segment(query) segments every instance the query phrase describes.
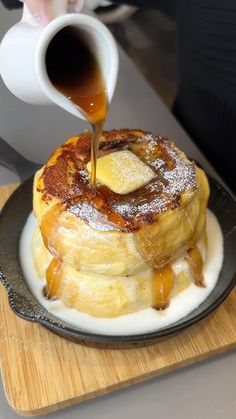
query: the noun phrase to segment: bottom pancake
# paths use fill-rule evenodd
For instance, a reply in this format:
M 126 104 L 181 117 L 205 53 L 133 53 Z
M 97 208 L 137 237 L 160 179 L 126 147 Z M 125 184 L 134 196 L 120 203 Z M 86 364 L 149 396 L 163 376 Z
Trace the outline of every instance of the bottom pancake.
M 203 265 L 206 255 L 207 242 L 205 234 L 195 247 L 170 264 L 165 265 L 162 269 L 158 270 L 150 268 L 133 275 L 125 276 L 115 276 L 100 275 L 88 272 L 84 272 L 76 270 L 64 262 L 54 259 L 44 245 L 39 228 L 36 228 L 33 238 L 32 244 L 32 248 L 34 263 L 38 274 L 40 278 L 46 277 L 47 284 L 45 290 L 45 294 L 48 298 L 55 299 L 60 299 L 66 306 L 89 314 L 95 317 L 117 317 L 126 314 L 135 312 L 150 307 L 154 307 L 157 309 L 165 309 L 168 305 L 171 297 L 181 292 L 194 282 L 198 285 L 204 286 L 202 274 Z

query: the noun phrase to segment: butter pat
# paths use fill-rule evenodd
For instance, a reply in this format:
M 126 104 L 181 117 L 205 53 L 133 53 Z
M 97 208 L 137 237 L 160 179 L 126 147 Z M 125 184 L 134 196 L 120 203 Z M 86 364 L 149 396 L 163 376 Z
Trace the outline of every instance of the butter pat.
M 106 186 L 115 193 L 122 194 L 127 194 L 145 185 L 153 179 L 155 175 L 151 168 L 144 163 L 133 153 L 127 150 L 122 150 L 107 155 L 98 159 L 97 162 L 97 172 L 96 177 L 98 182 Z M 91 173 L 91 161 L 87 165 L 87 170 Z

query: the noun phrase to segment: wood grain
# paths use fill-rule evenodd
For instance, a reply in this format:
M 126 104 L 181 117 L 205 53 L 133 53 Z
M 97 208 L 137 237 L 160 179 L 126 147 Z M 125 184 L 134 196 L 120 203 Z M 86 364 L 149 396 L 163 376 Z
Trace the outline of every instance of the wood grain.
M 0 362 L 3 382 L 7 398 L 13 409 L 18 413 L 25 416 L 43 414 L 93 398 L 109 392 L 168 372 L 231 349 L 236 347 L 236 288 L 230 295 L 224 303 L 210 316 L 179 335 L 157 344 L 145 348 L 128 350 L 107 350 L 85 347 L 65 340 L 48 331 L 40 325 L 27 322 L 17 317 L 9 308 L 5 290 L 0 285 Z M 0 206 L 4 203 L 10 193 L 15 189 L 16 185 L 9 185 L 0 188 Z

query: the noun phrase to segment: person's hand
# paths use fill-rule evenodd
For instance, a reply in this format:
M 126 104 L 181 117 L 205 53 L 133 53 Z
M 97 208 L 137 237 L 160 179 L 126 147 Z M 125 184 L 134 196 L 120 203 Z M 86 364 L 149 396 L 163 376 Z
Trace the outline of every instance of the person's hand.
M 57 16 L 58 10 L 62 9 L 69 4 L 75 4 L 75 11 L 78 12 L 82 9 L 84 0 L 20 0 L 27 5 L 29 10 L 34 18 L 40 25 L 45 26 L 53 19 Z

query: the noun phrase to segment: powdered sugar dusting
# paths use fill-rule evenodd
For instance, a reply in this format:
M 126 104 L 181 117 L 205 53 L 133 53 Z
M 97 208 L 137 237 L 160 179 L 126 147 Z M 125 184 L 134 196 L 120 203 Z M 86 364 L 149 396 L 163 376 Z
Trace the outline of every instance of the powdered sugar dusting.
M 174 163 L 174 167 L 172 170 L 168 171 L 163 170 L 163 165 L 162 168 L 163 172 L 163 176 L 167 183 L 165 190 L 166 193 L 172 194 L 181 193 L 187 190 L 196 188 L 196 177 L 194 163 L 190 162 L 189 160 L 185 159 L 183 153 L 178 153 L 176 148 L 168 147 L 168 153 L 170 157 Z
M 71 213 L 80 218 L 88 222 L 90 226 L 101 231 L 119 230 L 118 229 L 118 227 L 113 223 L 109 222 L 107 216 L 103 214 L 86 202 L 80 202 L 80 203 L 71 207 L 70 208 L 70 213 Z
M 142 158 L 155 171 L 156 177 L 144 188 L 139 191 L 139 196 L 129 196 L 129 200 L 124 200 L 120 199 L 119 202 L 115 202 L 113 208 L 120 214 L 125 217 L 141 217 L 161 213 L 167 209 L 173 208 L 178 205 L 181 194 L 189 190 L 195 190 L 197 186 L 196 177 L 195 165 L 187 159 L 184 154 L 179 151 L 171 141 L 165 138 L 151 136 L 148 134 L 148 142 L 145 146 L 145 152 Z
M 43 177 L 45 181 L 43 195 L 47 201 L 52 196 L 58 197 L 66 209 L 89 224 L 95 229 L 106 231 L 111 230 L 131 231 L 138 230 L 143 224 L 152 223 L 156 215 L 168 210 L 178 207 L 182 193 L 188 191 L 194 195 L 197 189 L 197 179 L 195 165 L 187 159 L 184 153 L 180 152 L 171 140 L 140 130 L 132 130 L 124 129 L 104 132 L 102 138 L 98 155 L 99 159 L 105 158 L 112 155 L 116 162 L 115 173 L 111 176 L 110 170 L 105 171 L 105 182 L 98 182 L 96 191 L 92 190 L 89 184 L 89 174 L 86 168 L 90 160 L 90 146 L 91 134 L 87 133 L 78 137 L 75 142 L 68 143 L 66 150 L 62 150 L 54 165 L 47 164 Z M 142 165 L 134 173 L 131 166 L 118 161 L 116 155 L 120 152 L 127 154 Z M 137 184 L 128 191 L 125 187 L 125 178 L 128 184 L 134 182 L 136 177 Z M 114 183 L 120 184 L 117 190 L 111 188 Z M 120 185 L 124 187 L 123 193 L 119 191 Z M 148 182 L 146 176 L 147 170 L 150 175 Z M 109 176 L 113 179 L 109 184 Z
M 165 197 L 161 196 L 155 198 L 150 202 L 145 202 L 138 205 L 132 205 L 132 203 L 124 203 L 116 204 L 115 203 L 114 208 L 117 212 L 123 216 L 127 217 L 142 216 L 150 214 L 160 213 L 166 210 L 167 206 L 171 205 L 171 200 Z

